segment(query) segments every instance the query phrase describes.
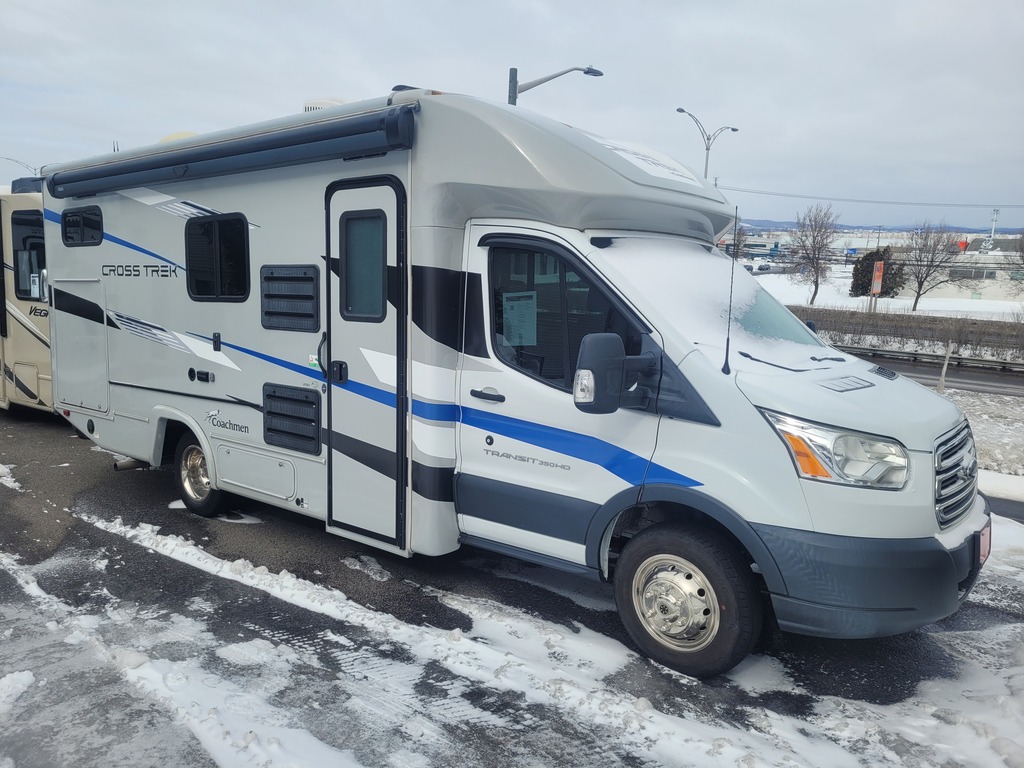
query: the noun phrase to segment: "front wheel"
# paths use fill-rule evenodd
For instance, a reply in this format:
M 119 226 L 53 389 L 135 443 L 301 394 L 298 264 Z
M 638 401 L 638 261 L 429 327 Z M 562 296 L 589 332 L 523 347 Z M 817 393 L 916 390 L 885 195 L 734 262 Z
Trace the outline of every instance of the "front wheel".
M 180 438 L 175 453 L 176 482 L 181 499 L 189 510 L 202 517 L 213 517 L 218 513 L 222 498 L 222 491 L 211 488 L 206 457 L 197 439 L 191 433 L 187 433 Z
M 758 584 L 748 565 L 729 541 L 707 529 L 681 524 L 660 524 L 646 529 L 632 538 L 619 557 L 614 577 L 616 601 L 621 619 L 631 637 L 650 658 L 682 673 L 702 679 L 728 671 L 749 654 L 760 634 L 763 620 L 763 611 Z

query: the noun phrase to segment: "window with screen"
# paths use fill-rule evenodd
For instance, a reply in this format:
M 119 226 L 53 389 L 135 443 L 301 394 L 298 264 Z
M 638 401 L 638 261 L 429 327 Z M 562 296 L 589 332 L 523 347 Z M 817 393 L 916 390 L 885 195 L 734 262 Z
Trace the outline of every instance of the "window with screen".
M 386 315 L 387 293 L 387 268 L 386 215 L 380 210 L 347 212 L 340 217 L 340 273 L 341 295 L 340 310 L 342 317 L 351 321 L 382 322 Z
M 42 271 L 46 268 L 43 230 L 43 214 L 39 211 L 15 211 L 11 217 L 11 234 L 13 257 L 15 293 L 18 299 L 43 301 Z
M 249 269 L 248 224 L 244 216 L 237 214 L 194 217 L 187 221 L 185 231 L 185 255 L 188 291 L 191 298 L 201 301 L 245 301 L 249 292 Z
M 627 354 L 639 354 L 641 335 L 614 303 L 568 260 L 554 253 L 510 247 L 494 247 L 490 255 L 489 277 L 493 300 L 492 311 L 492 341 L 497 356 L 505 362 L 529 375 L 566 390 L 570 389 L 582 338 L 590 333 L 611 332 L 621 335 Z

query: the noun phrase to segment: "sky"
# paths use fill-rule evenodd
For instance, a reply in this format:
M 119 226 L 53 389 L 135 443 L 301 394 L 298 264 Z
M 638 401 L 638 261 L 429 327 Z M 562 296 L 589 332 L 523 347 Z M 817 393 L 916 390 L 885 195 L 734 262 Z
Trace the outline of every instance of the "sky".
M 843 225 L 894 226 L 944 222 L 952 228 L 989 228 L 996 207 L 999 227 L 1024 227 L 1024 95 L 1016 82 L 1024 68 L 1024 4 L 1019 0 L 831 0 L 719 0 L 711 4 L 676 0 L 561 2 L 554 0 L 412 0 L 271 2 L 267 0 L 180 0 L 170 3 L 106 0 L 0 0 L 0 155 L 35 168 L 60 162 L 151 144 L 175 132 L 209 132 L 301 112 L 304 100 L 329 97 L 352 102 L 382 96 L 398 83 L 506 101 L 510 66 L 524 83 L 571 67 L 594 66 L 605 73 L 600 79 L 573 72 L 520 94 L 519 105 L 594 133 L 659 149 L 703 173 L 705 138 L 683 108 L 695 114 L 708 133 L 732 125 L 712 143 L 709 172 L 744 219 L 791 220 L 815 203 L 831 204 Z M 0 181 L 25 173 L 15 162 L 0 159 Z

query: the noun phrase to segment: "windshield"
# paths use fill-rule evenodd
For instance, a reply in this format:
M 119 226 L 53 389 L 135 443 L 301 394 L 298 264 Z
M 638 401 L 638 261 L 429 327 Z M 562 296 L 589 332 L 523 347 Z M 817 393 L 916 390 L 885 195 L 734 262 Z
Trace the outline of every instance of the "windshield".
M 609 247 L 592 252 L 589 258 L 616 283 L 663 332 L 676 331 L 687 342 L 707 352 L 714 348 L 724 350 L 730 307 L 730 281 L 732 277 L 731 351 L 744 359 L 779 366 L 808 360 L 826 347 L 811 330 L 758 284 L 757 279 L 720 251 L 686 240 L 666 238 L 616 237 Z

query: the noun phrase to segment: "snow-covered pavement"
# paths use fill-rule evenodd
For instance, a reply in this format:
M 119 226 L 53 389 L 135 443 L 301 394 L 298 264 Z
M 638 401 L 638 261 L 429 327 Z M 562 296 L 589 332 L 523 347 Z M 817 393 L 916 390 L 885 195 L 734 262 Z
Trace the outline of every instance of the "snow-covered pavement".
M 401 621 L 384 605 L 359 604 L 339 588 L 244 560 L 219 559 L 191 537 L 168 533 L 149 523 L 125 523 L 98 510 L 72 509 L 70 533 L 53 555 L 31 566 L 0 544 L 0 768 L 64 765 L 381 766 L 559 765 L 720 766 L 1024 766 L 1024 525 L 996 517 L 993 553 L 969 602 L 952 618 L 898 639 L 841 643 L 783 636 L 722 679 L 701 684 L 649 663 L 617 640 L 572 620 L 561 621 L 484 595 L 402 579 L 371 553 L 344 561 L 351 578 L 413 591 L 424 604 L 439 604 L 463 619 L 457 629 Z M 1024 499 L 1024 441 L 1024 400 L 948 392 L 971 416 L 979 447 L 983 490 Z M 604 586 L 504 559 L 495 574 L 613 620 L 611 595 Z M 3 471 L 4 493 L 28 494 L 17 466 Z M 258 511 L 245 522 L 260 523 Z

